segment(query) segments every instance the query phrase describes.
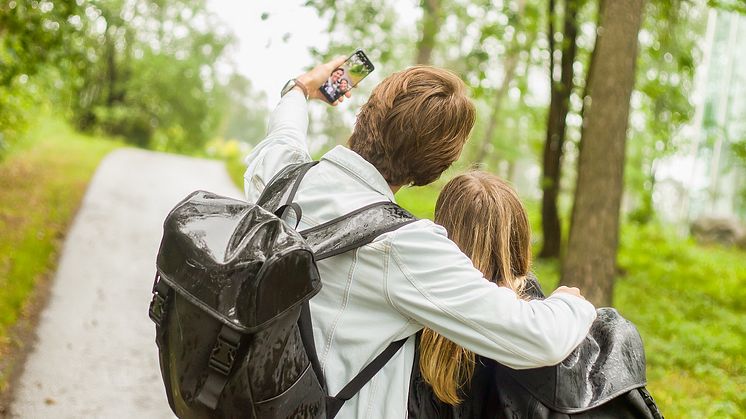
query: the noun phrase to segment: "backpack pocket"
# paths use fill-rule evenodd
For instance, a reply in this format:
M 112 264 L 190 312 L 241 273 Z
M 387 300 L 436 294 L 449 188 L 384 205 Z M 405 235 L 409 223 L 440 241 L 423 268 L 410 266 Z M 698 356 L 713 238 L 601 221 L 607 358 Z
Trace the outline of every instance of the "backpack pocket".
M 325 394 L 317 377 L 309 362 L 302 374 L 292 386 L 282 393 L 268 399 L 255 403 L 255 410 L 257 418 L 319 418 L 325 415 L 324 403 L 325 399 Z

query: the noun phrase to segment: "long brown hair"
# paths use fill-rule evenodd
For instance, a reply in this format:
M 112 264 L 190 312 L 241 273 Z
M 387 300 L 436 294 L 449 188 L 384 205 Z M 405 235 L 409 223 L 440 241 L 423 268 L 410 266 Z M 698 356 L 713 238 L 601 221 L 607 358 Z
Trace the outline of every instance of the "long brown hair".
M 518 196 L 508 183 L 493 175 L 480 171 L 472 171 L 454 178 L 444 187 L 436 203 L 435 222 L 446 228 L 450 237 L 485 276 L 500 285 L 513 289 L 521 297 L 531 264 L 530 243 L 530 227 L 526 212 Z M 436 396 L 444 402 L 454 405 L 460 403 L 459 389 L 470 380 L 474 370 L 475 354 L 459 346 L 430 329 L 424 328 L 420 343 L 420 367 L 423 377 L 432 387 Z

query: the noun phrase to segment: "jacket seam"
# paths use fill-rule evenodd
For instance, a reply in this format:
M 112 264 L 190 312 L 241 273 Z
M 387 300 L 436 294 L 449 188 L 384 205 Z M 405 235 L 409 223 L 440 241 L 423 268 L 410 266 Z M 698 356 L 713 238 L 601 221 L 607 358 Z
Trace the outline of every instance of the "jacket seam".
M 334 340 L 334 338 L 338 324 L 346 310 L 349 301 L 350 291 L 352 285 L 354 273 L 356 269 L 358 258 L 358 249 L 355 249 L 352 262 L 349 271 L 348 270 L 347 282 L 344 295 L 342 300 L 342 304 L 331 326 L 329 336 L 325 345 L 323 356 L 323 358 L 320 362 L 322 366 L 322 371 L 326 376 L 326 362 Z
M 383 262 L 384 266 L 383 273 L 383 289 L 384 297 L 387 302 L 395 311 L 408 320 L 408 324 L 412 321 L 411 317 L 402 312 L 396 305 L 391 297 L 389 289 L 389 281 L 391 250 L 390 240 L 379 242 L 381 245 L 382 249 L 376 249 L 383 253 Z
M 368 418 L 372 417 L 372 412 L 375 400 L 377 396 L 378 390 L 378 385 L 377 374 L 366 384 L 370 386 L 369 393 L 368 405 L 366 415 Z

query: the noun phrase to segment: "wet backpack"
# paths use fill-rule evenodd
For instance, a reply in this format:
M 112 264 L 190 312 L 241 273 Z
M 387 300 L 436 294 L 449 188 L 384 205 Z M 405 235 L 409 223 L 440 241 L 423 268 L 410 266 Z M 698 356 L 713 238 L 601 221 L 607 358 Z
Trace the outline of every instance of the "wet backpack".
M 408 410 L 410 418 L 444 419 L 473 418 L 592 419 L 664 419 L 646 387 L 645 356 L 641 338 L 635 326 L 612 308 L 599 308 L 588 335 L 566 359 L 554 366 L 531 369 L 515 370 L 489 359 L 477 357 L 477 367 L 464 395 L 465 400 L 458 406 L 447 405 L 436 398 L 430 386 L 423 380 L 419 368 L 413 369 Z M 415 352 L 419 357 L 419 346 L 417 341 Z
M 157 269 L 149 315 L 155 323 L 161 373 L 171 409 L 179 418 L 331 418 L 399 350 L 405 340 L 392 343 L 335 396 L 328 396 L 314 345 L 308 301 L 322 288 L 316 262 L 370 243 L 380 235 L 416 220 L 413 216 L 393 203 L 388 201 L 370 205 L 316 227 L 299 232 L 281 219 L 291 209 L 300 221 L 301 208 L 292 201 L 302 177 L 316 162 L 288 166 L 269 183 L 256 204 L 219 196 L 203 191 L 194 192 L 177 205 L 167 216 L 157 261 Z

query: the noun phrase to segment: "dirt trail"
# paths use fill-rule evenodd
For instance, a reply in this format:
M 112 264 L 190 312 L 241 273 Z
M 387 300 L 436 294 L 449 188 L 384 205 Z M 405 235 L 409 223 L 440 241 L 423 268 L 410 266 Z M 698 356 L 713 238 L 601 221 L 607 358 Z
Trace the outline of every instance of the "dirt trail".
M 167 403 L 158 367 L 153 325 L 147 315 L 156 256 L 165 216 L 174 205 L 193 190 L 202 189 L 228 196 L 241 197 L 241 193 L 231 182 L 222 164 L 217 162 L 132 149 L 120 149 L 104 159 L 88 189 L 80 210 L 67 236 L 52 287 L 49 303 L 42 313 L 37 332 L 38 338 L 27 360 L 23 374 L 16 384 L 9 417 L 34 419 L 127 418 L 173 418 Z

